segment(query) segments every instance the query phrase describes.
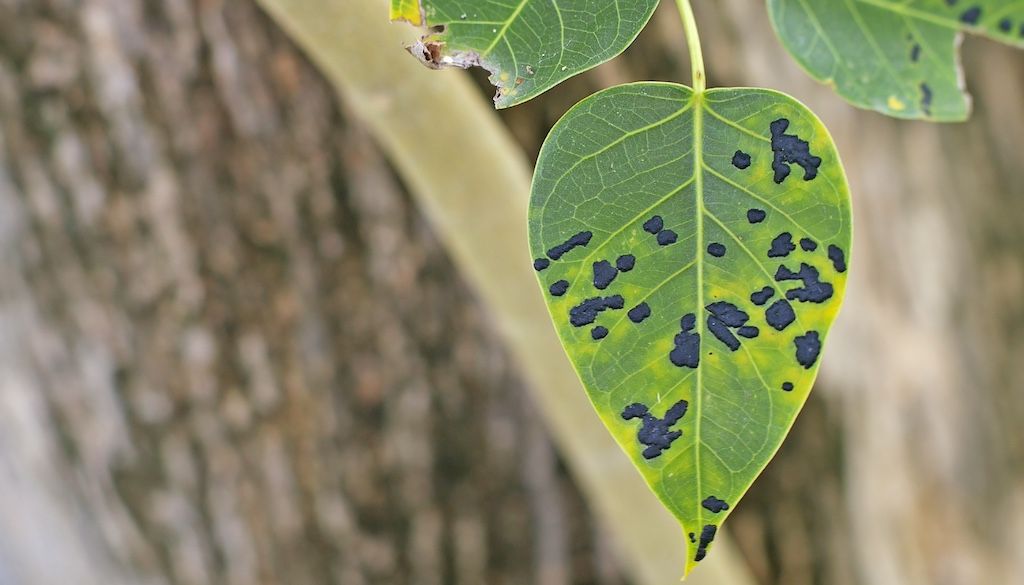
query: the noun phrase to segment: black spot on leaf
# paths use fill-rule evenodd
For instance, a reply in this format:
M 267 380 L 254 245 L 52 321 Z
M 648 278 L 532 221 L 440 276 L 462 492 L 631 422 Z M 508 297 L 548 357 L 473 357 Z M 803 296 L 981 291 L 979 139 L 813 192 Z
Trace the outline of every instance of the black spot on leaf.
M 703 507 L 713 513 L 719 513 L 729 509 L 729 505 L 724 501 L 714 496 L 708 496 L 702 503 Z
M 784 299 L 779 299 L 766 310 L 765 315 L 767 323 L 775 329 L 779 331 L 783 330 L 795 321 L 796 317 L 795 313 L 788 301 Z
M 594 340 L 599 340 L 604 338 L 608 335 L 609 331 L 606 327 L 602 326 L 596 326 L 591 330 L 591 335 Z
M 752 339 L 758 337 L 759 333 L 759 328 L 752 326 L 744 326 L 737 329 L 737 334 L 741 337 Z
M 961 14 L 960 19 L 964 23 L 972 25 L 977 25 L 982 13 L 982 8 L 978 6 L 973 6 Z
M 817 359 L 821 349 L 821 344 L 818 332 L 814 331 L 810 331 L 794 340 L 796 347 L 796 358 L 799 364 L 805 367 L 805 369 L 809 369 L 813 366 Z
M 1007 33 L 1011 32 L 1012 28 L 1012 21 L 1008 18 L 1003 18 L 999 23 L 999 28 L 1002 32 Z
M 792 235 L 788 232 L 783 232 L 776 237 L 771 243 L 771 247 L 767 253 L 768 258 L 786 257 L 797 248 L 792 241 Z
M 719 301 L 705 306 L 711 314 L 707 320 L 708 330 L 720 341 L 733 351 L 739 350 L 740 342 L 730 329 L 743 327 L 749 319 L 749 315 L 729 302 Z
M 572 236 L 563 243 L 552 248 L 547 251 L 548 257 L 552 260 L 557 260 L 572 250 L 577 247 L 584 247 L 588 245 L 592 238 L 592 232 L 588 231 L 582 231 Z
M 774 287 L 766 286 L 759 291 L 752 293 L 750 297 L 751 302 L 758 306 L 762 306 L 774 295 L 775 291 Z
M 921 50 L 920 44 L 916 43 L 912 46 L 910 57 L 913 62 L 919 61 Z
M 782 384 L 782 390 L 788 392 L 792 391 L 794 387 L 792 383 L 787 381 Z
M 684 316 L 680 321 L 681 332 L 674 337 L 674 349 L 669 353 L 669 358 L 672 364 L 679 367 L 697 368 L 699 364 L 700 344 L 700 334 L 692 331 L 696 325 L 696 316 L 692 313 Z
M 707 328 L 716 338 L 732 351 L 737 351 L 740 347 L 740 342 L 732 333 L 729 328 L 719 318 L 710 315 L 707 320 Z
M 751 163 L 751 158 L 749 154 L 745 153 L 738 149 L 734 154 L 732 160 L 732 164 L 737 168 L 742 170 L 748 168 Z
M 808 142 L 800 139 L 796 135 L 784 134 L 790 124 L 789 119 L 781 118 L 770 123 L 771 144 L 774 155 L 772 167 L 775 173 L 774 178 L 775 183 L 780 184 L 788 177 L 791 171 L 790 165 L 797 164 L 804 170 L 804 180 L 809 181 L 816 178 L 822 160 L 810 153 Z
M 797 300 L 803 302 L 822 303 L 833 296 L 833 287 L 830 283 L 821 281 L 819 271 L 815 268 L 805 263 L 801 263 L 800 272 L 794 273 L 785 266 L 779 266 L 775 276 L 775 280 L 781 282 L 793 280 L 801 280 L 804 287 L 788 290 L 785 295 L 788 300 Z
M 698 546 L 694 560 L 698 562 L 702 561 L 706 557 L 707 549 L 714 539 L 716 534 L 717 528 L 715 525 L 705 525 L 701 532 Z
M 749 223 L 754 224 L 760 223 L 764 220 L 766 216 L 766 212 L 764 210 L 756 209 L 749 209 L 747 212 L 747 218 Z
M 712 256 L 717 257 L 723 257 L 726 253 L 726 248 L 723 244 L 719 243 L 710 243 L 707 248 L 707 252 Z
M 593 283 L 594 287 L 600 290 L 606 289 L 616 277 L 619 271 L 606 260 L 602 260 L 597 262 L 593 263 Z
M 533 266 L 536 271 L 540 271 L 544 270 L 550 266 L 550 260 L 546 258 L 538 258 L 533 261 Z
M 668 449 L 675 440 L 682 436 L 682 431 L 670 429 L 687 413 L 688 403 L 684 400 L 680 400 L 669 408 L 664 417 L 660 419 L 652 415 L 646 405 L 639 403 L 630 404 L 623 410 L 621 417 L 627 421 L 638 418 L 643 422 L 637 434 L 638 441 L 646 447 L 642 453 L 643 457 L 649 460 L 659 456 L 664 451 Z
M 629 310 L 627 314 L 629 319 L 634 323 L 640 323 L 652 314 L 649 306 L 645 301 L 635 307 Z
M 933 99 L 933 93 L 930 87 L 927 83 L 921 83 L 919 87 L 921 92 L 921 100 L 920 104 L 923 112 L 927 115 L 931 115 L 930 107 Z
M 696 541 L 695 533 L 693 532 L 689 532 L 688 535 L 688 537 L 691 543 L 695 543 Z
M 636 259 L 632 254 L 627 254 L 619 256 L 616 262 L 616 267 L 619 271 L 624 272 L 628 272 L 634 268 Z
M 643 225 L 643 229 L 649 233 L 653 234 L 657 234 L 663 229 L 664 225 L 663 218 L 662 220 L 661 216 L 655 215 L 646 221 Z
M 809 238 L 802 238 L 800 241 L 800 246 L 802 250 L 810 252 L 817 250 L 818 245 L 815 241 Z
M 678 237 L 675 231 L 665 229 L 661 231 L 657 234 L 657 241 L 659 245 L 666 246 L 672 244 L 676 242 Z
M 564 280 L 560 280 L 550 285 L 549 290 L 550 294 L 557 297 L 563 296 L 567 291 L 570 285 L 568 281 Z
M 828 256 L 832 263 L 835 270 L 839 273 L 844 273 L 847 269 L 844 252 L 840 248 L 834 245 L 829 245 L 828 250 Z
M 570 309 L 570 323 L 576 327 L 580 327 L 594 323 L 600 313 L 609 309 L 617 310 L 624 308 L 624 299 L 620 294 L 607 297 L 596 297 L 587 299 Z

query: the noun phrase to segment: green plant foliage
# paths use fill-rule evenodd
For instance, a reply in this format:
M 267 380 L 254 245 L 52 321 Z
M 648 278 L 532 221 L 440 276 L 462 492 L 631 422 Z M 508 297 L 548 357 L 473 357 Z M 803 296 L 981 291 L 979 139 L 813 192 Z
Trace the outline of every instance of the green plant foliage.
M 807 397 L 820 363 L 819 353 L 844 296 L 852 225 L 848 188 L 844 172 L 828 131 L 810 111 L 789 96 L 763 89 L 713 89 L 699 94 L 680 84 L 640 83 L 607 89 L 580 102 L 557 123 L 541 151 L 532 190 L 529 233 L 534 265 L 559 335 L 599 415 L 654 490 L 689 533 L 687 572 L 705 555 L 715 532 L 779 447 Z
M 1010 0 L 767 0 L 771 18 L 778 35 L 789 52 L 815 79 L 833 85 L 838 93 L 853 104 L 897 117 L 938 121 L 957 121 L 966 119 L 970 111 L 969 97 L 964 90 L 958 52 L 962 30 L 980 34 L 1024 48 L 1024 3 Z
M 510 107 L 533 98 L 568 78 L 594 67 L 618 55 L 632 43 L 651 17 L 658 0 L 562 0 L 556 2 L 531 2 L 527 0 L 511 0 L 507 2 L 483 2 L 476 0 L 419 0 L 391 0 L 391 16 L 393 20 L 405 20 L 441 31 L 429 34 L 410 50 L 432 68 L 484 66 L 491 74 L 490 81 L 499 89 L 494 101 L 498 108 Z

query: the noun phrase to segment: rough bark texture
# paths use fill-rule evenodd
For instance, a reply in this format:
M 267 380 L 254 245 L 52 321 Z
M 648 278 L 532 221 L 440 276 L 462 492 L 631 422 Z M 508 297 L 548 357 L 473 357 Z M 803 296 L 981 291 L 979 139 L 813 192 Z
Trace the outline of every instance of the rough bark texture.
M 818 387 L 781 452 L 730 519 L 731 528 L 760 582 L 787 585 L 962 585 L 1024 582 L 1024 563 L 1020 554 L 1024 527 L 1024 432 L 1019 424 L 1024 411 L 1024 191 L 1020 140 L 1024 135 L 1024 53 L 977 37 L 966 37 L 963 62 L 976 109 L 969 123 L 949 125 L 903 122 L 853 108 L 800 71 L 773 36 L 763 2 L 752 0 L 695 1 L 711 86 L 767 86 L 794 94 L 820 115 L 833 134 L 850 177 L 857 223 L 852 278 L 845 308 L 831 337 Z M 602 86 L 640 79 L 688 80 L 685 41 L 672 6 L 664 2 L 651 25 L 627 55 L 538 100 L 504 114 L 524 146 L 535 154 L 547 128 L 569 105 Z
M 169 584 L 622 583 L 619 567 L 549 441 L 478 304 L 373 145 L 335 101 L 334 93 L 277 28 L 249 2 L 206 0 L 0 0 L 0 584 Z
M 0 0 L 0 584 L 507 583 L 620 583 L 620 569 L 553 451 L 480 308 L 359 125 L 337 107 L 331 90 L 271 22 L 243 0 Z M 853 109 L 801 73 L 774 40 L 759 0 L 696 2 L 712 85 L 766 85 L 796 94 L 823 117 L 843 154 L 854 192 L 858 224 L 849 302 L 832 337 L 820 383 L 786 446 L 729 522 L 760 582 L 787 585 L 963 585 L 1024 582 L 1020 543 L 1024 538 L 1024 361 L 1024 188 L 1020 139 L 1024 134 L 1024 56 L 973 37 L 965 44 L 968 79 L 977 107 L 971 122 L 953 127 L 901 122 Z M 600 86 L 637 79 L 686 79 L 685 45 L 668 2 L 628 56 L 504 115 L 526 149 L 535 154 L 548 127 L 572 103 Z

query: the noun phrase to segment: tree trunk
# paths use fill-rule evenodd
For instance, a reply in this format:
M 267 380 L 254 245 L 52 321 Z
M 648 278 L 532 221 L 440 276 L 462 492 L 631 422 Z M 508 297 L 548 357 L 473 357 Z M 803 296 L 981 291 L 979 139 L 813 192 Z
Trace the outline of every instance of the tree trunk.
M 168 584 L 571 583 L 623 583 L 620 566 L 557 456 L 488 321 L 421 217 L 357 122 L 337 106 L 333 91 L 273 24 L 249 2 L 208 0 L 0 0 L 0 447 L 0 584 Z

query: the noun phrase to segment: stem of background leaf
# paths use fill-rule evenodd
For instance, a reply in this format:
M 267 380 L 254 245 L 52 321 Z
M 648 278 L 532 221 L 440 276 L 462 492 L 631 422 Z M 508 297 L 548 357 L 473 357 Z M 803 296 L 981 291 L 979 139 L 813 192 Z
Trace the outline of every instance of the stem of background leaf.
M 676 0 L 684 28 L 690 56 L 692 71 L 692 82 L 693 90 L 697 93 L 703 93 L 706 88 L 706 77 L 702 50 L 695 18 L 689 0 Z

